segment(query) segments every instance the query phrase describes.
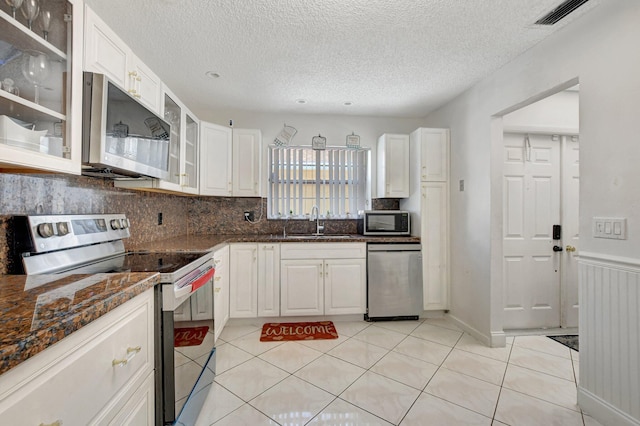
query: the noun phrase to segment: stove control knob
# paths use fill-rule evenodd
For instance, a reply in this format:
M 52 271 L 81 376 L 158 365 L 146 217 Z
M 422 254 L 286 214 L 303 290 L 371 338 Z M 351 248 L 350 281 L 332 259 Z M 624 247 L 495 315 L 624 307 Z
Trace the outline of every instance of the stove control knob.
M 59 236 L 63 236 L 69 234 L 70 232 L 69 227 L 67 222 L 60 222 L 56 223 L 56 226 L 58 233 Z
M 122 229 L 126 229 L 129 228 L 129 223 L 128 219 L 124 218 L 126 219 L 122 219 Z
M 113 219 L 110 221 L 110 225 L 113 230 L 117 230 L 121 228 L 121 224 L 119 219 Z
M 54 231 L 53 224 L 51 223 L 42 223 L 37 226 L 37 231 L 40 236 L 44 238 L 48 238 L 54 235 Z

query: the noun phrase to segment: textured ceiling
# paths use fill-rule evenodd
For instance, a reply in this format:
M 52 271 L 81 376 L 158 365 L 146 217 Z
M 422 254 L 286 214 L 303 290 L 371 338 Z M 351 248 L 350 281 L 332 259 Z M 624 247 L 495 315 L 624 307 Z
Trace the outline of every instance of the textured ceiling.
M 591 10 L 602 0 L 593 0 L 553 27 L 534 27 L 533 22 L 560 4 L 562 0 L 166 0 L 84 0 L 198 116 L 209 110 L 247 110 L 286 113 L 340 114 L 398 117 L 423 117 L 554 32 Z M 221 75 L 216 80 L 206 77 L 205 72 L 211 70 Z M 306 100 L 305 104 L 296 103 L 298 99 Z

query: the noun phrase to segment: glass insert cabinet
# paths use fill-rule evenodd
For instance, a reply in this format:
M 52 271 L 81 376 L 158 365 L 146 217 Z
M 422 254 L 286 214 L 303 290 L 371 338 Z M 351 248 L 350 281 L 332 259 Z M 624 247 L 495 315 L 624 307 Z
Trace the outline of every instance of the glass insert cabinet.
M 0 171 L 48 171 L 81 174 L 81 160 L 82 60 L 82 0 L 0 0 Z

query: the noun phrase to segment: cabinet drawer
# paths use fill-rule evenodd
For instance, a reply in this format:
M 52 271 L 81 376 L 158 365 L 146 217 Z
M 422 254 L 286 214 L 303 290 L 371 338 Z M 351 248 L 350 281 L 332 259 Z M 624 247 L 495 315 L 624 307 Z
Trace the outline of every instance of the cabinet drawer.
M 283 243 L 281 246 L 281 259 L 342 259 L 346 258 L 355 259 L 366 257 L 366 243 Z
M 9 375 L 7 384 L 10 388 L 15 375 L 20 379 L 10 393 L 6 394 L 0 402 L 0 416 L 4 424 L 50 424 L 60 420 L 65 426 L 92 424 L 95 417 L 123 387 L 133 381 L 141 380 L 153 370 L 153 290 L 150 290 L 107 314 L 33 358 L 34 362 L 16 367 L 16 371 Z M 36 366 L 33 372 L 28 370 Z M 0 381 L 4 388 L 5 382 Z

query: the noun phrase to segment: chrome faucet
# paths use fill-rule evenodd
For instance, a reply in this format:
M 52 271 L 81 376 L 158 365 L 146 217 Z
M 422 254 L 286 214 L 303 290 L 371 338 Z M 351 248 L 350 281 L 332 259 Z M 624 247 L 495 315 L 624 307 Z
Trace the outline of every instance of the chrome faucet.
M 316 224 L 316 231 L 314 235 L 321 235 L 324 231 L 324 225 L 320 225 L 319 210 L 318 206 L 317 205 L 313 205 L 311 211 L 311 216 L 310 221 L 314 221 L 314 209 L 316 214 L 315 218 Z

